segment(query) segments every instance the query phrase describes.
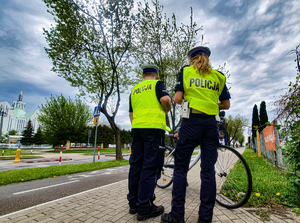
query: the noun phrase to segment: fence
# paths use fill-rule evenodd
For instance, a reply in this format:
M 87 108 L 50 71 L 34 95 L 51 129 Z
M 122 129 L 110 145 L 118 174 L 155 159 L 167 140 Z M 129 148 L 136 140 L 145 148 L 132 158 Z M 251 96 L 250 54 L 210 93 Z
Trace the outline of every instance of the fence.
M 20 148 L 23 149 L 31 149 L 29 148 L 33 147 L 33 149 L 46 149 L 53 148 L 52 145 L 45 144 L 39 145 L 22 145 L 21 143 Z M 4 143 L 0 143 L 0 148 L 5 147 L 7 149 L 17 149 L 18 147 L 18 145 L 16 144 L 10 144 Z
M 276 166 L 281 168 L 285 168 L 285 166 L 283 160 L 283 155 L 282 148 L 284 148 L 284 144 L 277 129 L 273 127 L 275 122 L 272 122 L 271 126 L 268 126 L 274 129 L 275 145 L 276 150 L 271 150 L 268 143 L 269 139 L 267 138 L 265 138 L 264 131 L 266 131 L 266 129 L 259 133 L 260 150 L 263 157 L 264 156 L 266 158 Z M 254 147 L 256 153 L 258 149 L 257 138 L 257 137 L 254 138 L 255 148 Z M 267 140 L 267 144 L 266 142 Z

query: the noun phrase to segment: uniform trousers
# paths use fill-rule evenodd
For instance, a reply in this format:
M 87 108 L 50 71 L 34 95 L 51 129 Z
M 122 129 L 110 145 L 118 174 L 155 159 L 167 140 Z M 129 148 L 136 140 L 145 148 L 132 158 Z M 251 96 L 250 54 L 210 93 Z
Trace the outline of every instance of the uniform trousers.
M 164 154 L 165 150 L 164 143 L 164 139 L 165 131 L 158 129 L 132 129 L 132 146 L 131 153 L 129 161 L 130 165 L 128 180 L 128 186 L 129 192 L 127 198 L 129 202 L 129 206 L 138 208 L 138 214 L 144 214 L 149 213 L 153 208 L 153 202 L 155 198 L 154 192 L 156 185 L 157 181 L 160 177 L 163 164 L 164 160 Z
M 175 159 L 175 165 L 173 179 L 172 204 L 171 216 L 178 221 L 184 218 L 184 209 L 187 180 L 187 174 L 189 165 L 194 148 L 200 145 L 201 147 L 201 171 L 200 175 L 201 181 L 200 197 L 199 218 L 202 222 L 212 222 L 213 211 L 216 195 L 216 186 L 214 165 L 217 159 L 218 136 L 219 138 L 217 123 L 214 116 L 210 116 L 198 114 L 191 114 L 189 119 L 183 118 L 177 141 Z

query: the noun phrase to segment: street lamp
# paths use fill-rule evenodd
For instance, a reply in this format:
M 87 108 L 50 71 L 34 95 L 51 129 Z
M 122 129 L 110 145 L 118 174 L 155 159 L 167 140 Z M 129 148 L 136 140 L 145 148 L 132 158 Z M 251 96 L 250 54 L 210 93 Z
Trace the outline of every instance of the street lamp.
M 0 113 L 1 119 L 0 134 L 0 138 L 2 136 L 2 132 L 3 122 L 3 117 L 6 117 L 8 113 L 8 108 L 3 106 L 4 105 L 0 105 Z

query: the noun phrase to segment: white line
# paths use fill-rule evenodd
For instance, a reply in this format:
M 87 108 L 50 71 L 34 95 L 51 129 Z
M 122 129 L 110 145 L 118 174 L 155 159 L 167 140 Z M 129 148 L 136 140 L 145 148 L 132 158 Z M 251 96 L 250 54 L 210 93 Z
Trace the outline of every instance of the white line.
M 21 210 L 14 212 L 1 216 L 0 215 L 0 219 L 3 218 L 8 217 L 8 216 L 23 212 L 24 211 L 25 211 L 38 207 L 52 203 L 63 200 L 69 198 L 86 193 L 87 192 L 89 192 L 103 188 L 114 185 L 118 183 L 120 183 L 124 181 L 125 181 L 129 180 L 128 179 L 124 180 L 110 184 L 106 185 L 96 188 L 91 189 L 86 191 L 80 192 L 79 193 L 68 196 L 54 200 L 44 203 L 37 205 Z
M 49 186 L 38 188 L 25 191 L 17 192 L 18 193 L 13 193 L 13 195 L 16 195 L 30 192 L 40 190 L 49 188 L 58 186 L 72 183 L 77 182 L 80 180 L 76 180 L 74 181 L 67 182 L 65 183 L 57 184 Z

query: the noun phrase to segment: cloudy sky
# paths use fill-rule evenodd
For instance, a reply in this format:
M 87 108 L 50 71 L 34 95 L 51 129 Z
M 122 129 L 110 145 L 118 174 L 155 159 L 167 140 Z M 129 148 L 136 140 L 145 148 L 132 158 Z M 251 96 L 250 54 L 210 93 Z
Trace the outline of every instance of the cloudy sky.
M 293 50 L 300 42 L 300 0 L 230 0 L 226 1 L 220 0 L 161 0 L 160 2 L 164 7 L 164 11 L 168 13 L 175 13 L 178 21 L 188 25 L 191 6 L 194 12 L 194 19 L 199 26 L 203 26 L 203 30 L 199 32 L 199 40 L 204 34 L 204 40 L 212 51 L 211 62 L 215 68 L 226 63 L 226 67 L 230 72 L 231 76 L 229 80 L 231 91 L 231 108 L 225 115 L 242 115 L 249 119 L 251 125 L 252 111 L 254 104 L 260 105 L 261 101 L 266 101 L 269 118 L 271 122 L 275 116 L 272 104 L 279 96 L 287 92 L 289 82 L 295 80 L 296 72 L 294 59 L 296 55 L 286 55 L 289 51 Z M 62 94 L 66 97 L 74 98 L 79 91 L 71 86 L 68 82 L 51 71 L 52 63 L 45 53 L 44 48 L 47 44 L 43 35 L 43 28 L 48 29 L 53 21 L 51 15 L 47 13 L 47 9 L 42 0 L 0 0 L 0 101 L 6 101 L 11 104 L 17 99 L 19 94 L 23 90 L 23 100 L 26 104 L 26 112 L 32 112 L 45 102 L 46 97 Z M 117 116 L 117 122 L 123 129 L 129 129 L 130 125 L 128 117 L 128 96 L 124 95 L 121 102 L 121 108 Z

